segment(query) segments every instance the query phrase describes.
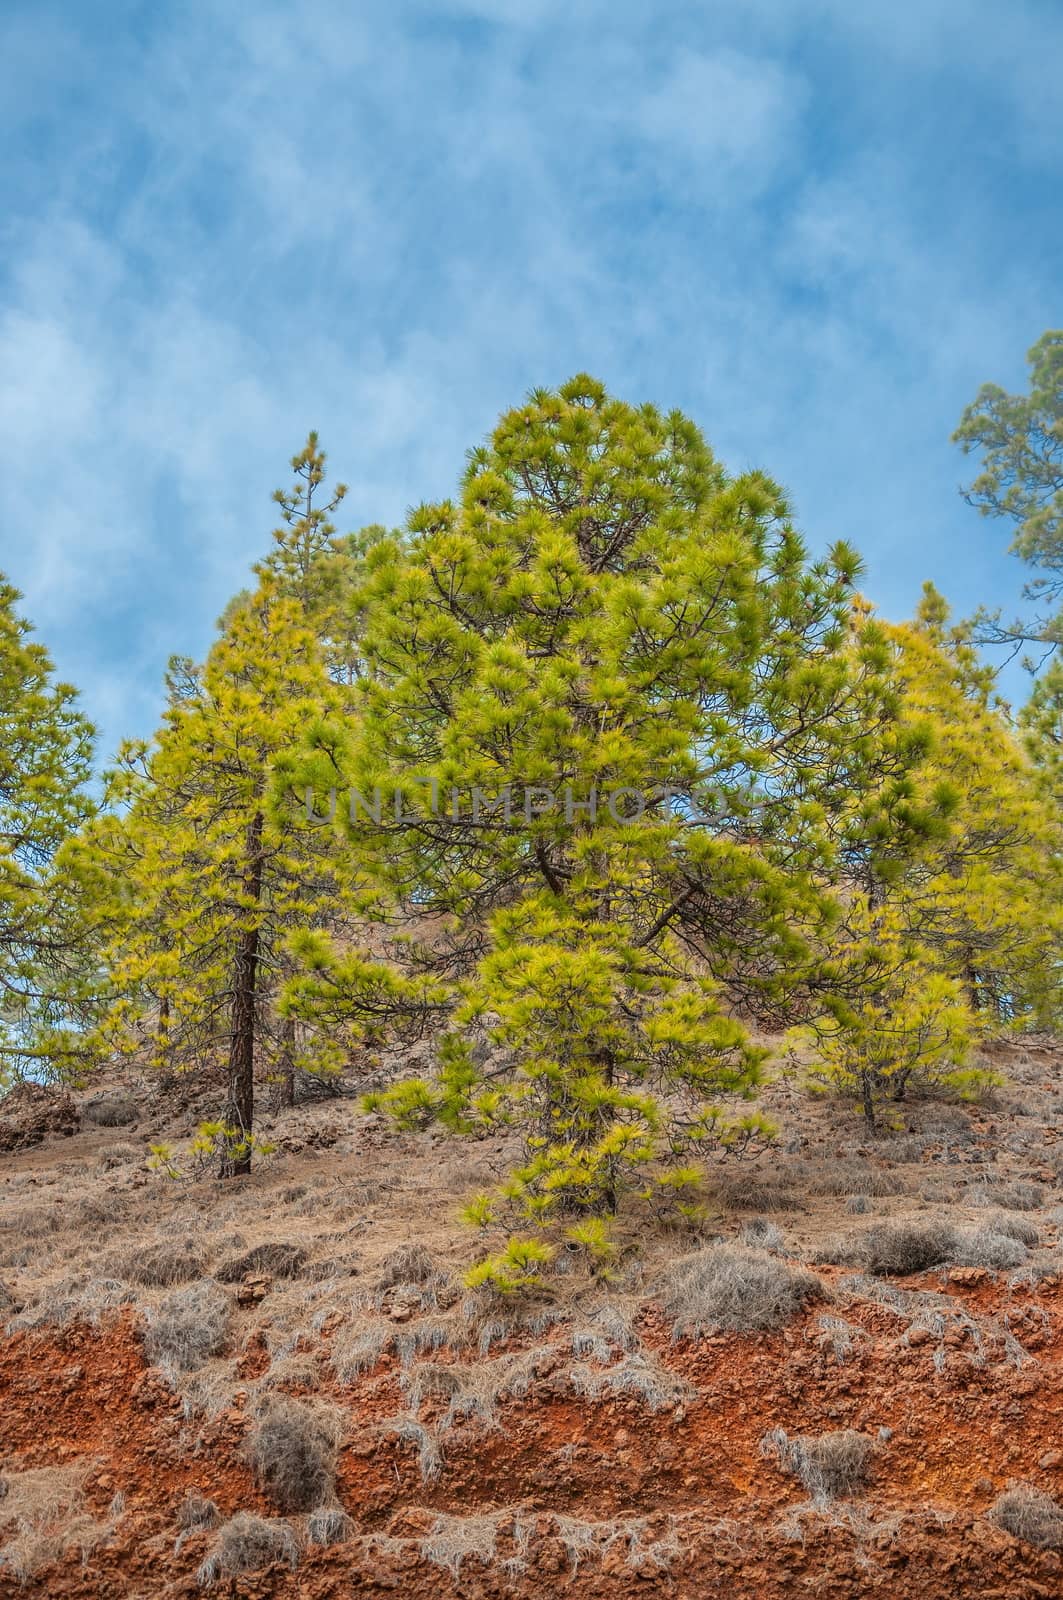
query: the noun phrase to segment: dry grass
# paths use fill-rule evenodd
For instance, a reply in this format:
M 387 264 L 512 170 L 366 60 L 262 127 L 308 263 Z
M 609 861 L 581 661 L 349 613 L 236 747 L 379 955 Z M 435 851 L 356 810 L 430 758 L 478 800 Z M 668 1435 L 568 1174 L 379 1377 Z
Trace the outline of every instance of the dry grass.
M 578 1364 L 572 1369 L 571 1380 L 576 1393 L 594 1402 L 629 1396 L 635 1397 L 653 1414 L 668 1409 L 696 1397 L 697 1391 L 671 1374 L 655 1360 L 640 1353 L 626 1355 L 617 1365 L 601 1370 Z
M 84 1482 L 90 1469 L 88 1462 L 82 1462 L 70 1467 L 54 1467 L 5 1472 L 2 1479 L 3 1491 L 1 1520 L 9 1531 L 0 1555 L 0 1562 L 21 1583 L 27 1583 L 41 1569 L 63 1559 L 76 1550 L 84 1557 L 110 1532 L 110 1526 L 87 1515 L 82 1508 Z
M 113 1260 L 112 1265 L 113 1275 L 145 1287 L 171 1287 L 202 1278 L 206 1271 L 206 1260 L 189 1237 L 180 1245 L 161 1243 L 143 1246 Z
M 1044 1204 L 1045 1196 L 1043 1187 L 1034 1183 L 1019 1181 L 988 1190 L 994 1204 L 1004 1209 L 1016 1211 L 1026 1211 L 1039 1209 Z
M 843 1364 L 849 1360 L 857 1344 L 867 1342 L 868 1336 L 861 1328 L 837 1316 L 823 1315 L 818 1318 L 819 1337 L 817 1341 L 821 1349 L 830 1350 L 838 1364 Z
M 880 1198 L 902 1195 L 907 1191 L 908 1183 L 904 1175 L 893 1169 L 876 1166 L 866 1162 L 852 1159 L 842 1159 L 809 1173 L 806 1180 L 808 1193 L 813 1196 L 842 1197 L 857 1195 Z
M 876 1442 L 869 1436 L 851 1429 L 833 1431 L 819 1436 L 789 1437 L 780 1426 L 766 1433 L 759 1444 L 762 1456 L 776 1459 L 782 1470 L 799 1479 L 813 1500 L 819 1502 L 850 1497 L 865 1484 Z
M 944 1222 L 934 1220 L 925 1222 L 898 1222 L 872 1226 L 858 1245 L 859 1254 L 868 1272 L 875 1275 L 904 1276 L 922 1272 L 955 1259 L 959 1243 L 955 1230 Z
M 355 1526 L 351 1518 L 339 1506 L 322 1506 L 312 1511 L 307 1521 L 307 1539 L 310 1544 L 326 1548 L 345 1543 L 354 1536 Z
M 235 1577 L 283 1562 L 294 1570 L 299 1564 L 299 1551 L 293 1530 L 286 1521 L 265 1519 L 246 1513 L 239 1513 L 220 1529 L 213 1546 L 196 1573 L 197 1582 L 204 1587 L 212 1586 L 221 1576 Z
M 773 1252 L 784 1252 L 786 1247 L 786 1238 L 778 1226 L 765 1217 L 755 1217 L 745 1224 L 740 1231 L 739 1237 L 741 1244 Z
M 1027 1247 L 1016 1235 L 988 1228 L 962 1232 L 958 1237 L 952 1260 L 959 1265 L 984 1267 L 993 1270 L 1009 1270 L 1020 1266 L 1027 1257 Z
M 463 1564 L 470 1559 L 476 1559 L 487 1569 L 496 1555 L 499 1513 L 481 1515 L 464 1517 L 447 1515 L 439 1515 L 429 1534 L 421 1541 L 420 1550 L 425 1559 L 449 1572 L 455 1580 L 459 1578 Z
M 988 1519 L 998 1527 L 1024 1542 L 1040 1548 L 1063 1549 L 1063 1508 L 1053 1498 L 1029 1484 L 1013 1483 L 998 1497 L 987 1513 Z
M 207 1499 L 197 1494 L 189 1493 L 178 1509 L 177 1518 L 179 1533 L 174 1545 L 174 1556 L 179 1555 L 186 1542 L 197 1534 L 209 1531 L 217 1527 L 222 1520 L 219 1508 L 213 1500 Z
M 145 1354 L 150 1362 L 173 1374 L 192 1371 L 208 1359 L 221 1353 L 226 1343 L 230 1319 L 230 1304 L 227 1296 L 212 1282 L 206 1281 L 190 1285 L 173 1293 L 151 1312 L 144 1338 Z
M 270 1395 L 261 1402 L 244 1448 L 260 1487 L 281 1512 L 308 1512 L 328 1499 L 333 1489 L 333 1473 L 336 1451 L 342 1435 L 342 1415 L 335 1409 L 312 1405 L 283 1395 Z
M 99 1126 L 108 1127 L 129 1126 L 137 1121 L 139 1111 L 136 1104 L 130 1097 L 114 1095 L 103 1095 L 82 1103 L 80 1109 L 82 1121 Z
M 673 1338 L 696 1337 L 721 1331 L 754 1332 L 780 1328 L 813 1301 L 825 1298 L 825 1286 L 813 1273 L 752 1249 L 719 1244 L 669 1265 L 661 1279 L 661 1300 L 666 1312 L 673 1320 Z
M 791 1179 L 766 1176 L 754 1171 L 740 1171 L 721 1178 L 715 1191 L 720 1204 L 728 1210 L 779 1213 L 799 1211 L 802 1207 L 797 1176 Z
M 395 1436 L 400 1444 L 416 1447 L 419 1472 L 423 1482 L 433 1482 L 442 1472 L 443 1458 L 438 1441 L 434 1434 L 413 1416 L 401 1416 L 390 1420 L 382 1425 L 382 1432 Z
M 994 1215 L 987 1220 L 985 1226 L 988 1231 L 1017 1240 L 1028 1248 L 1036 1248 L 1041 1243 L 1039 1230 L 1026 1216 L 1014 1215 L 1002 1212 Z
M 247 1276 L 262 1275 L 288 1280 L 298 1277 L 306 1265 L 308 1254 L 304 1247 L 290 1242 L 271 1242 L 257 1244 L 240 1255 L 221 1264 L 213 1275 L 221 1283 L 237 1283 Z
M 429 1252 L 419 1243 L 406 1244 L 391 1252 L 384 1260 L 378 1282 L 379 1289 L 410 1284 L 425 1284 L 431 1282 L 437 1275 L 435 1264 Z

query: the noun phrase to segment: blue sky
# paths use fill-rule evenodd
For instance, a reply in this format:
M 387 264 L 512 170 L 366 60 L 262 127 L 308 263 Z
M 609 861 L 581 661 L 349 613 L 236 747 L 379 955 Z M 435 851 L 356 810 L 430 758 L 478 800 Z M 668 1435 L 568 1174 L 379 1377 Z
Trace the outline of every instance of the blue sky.
M 734 0 L 726 7 L 600 0 L 364 0 L 358 7 L 300 1 L 7 3 L 0 21 L 0 450 L 0 565 L 25 594 L 25 609 L 101 727 L 104 747 L 154 726 L 167 656 L 204 653 L 216 618 L 270 538 L 270 494 L 311 426 L 319 429 L 335 470 L 351 485 L 343 526 L 400 521 L 407 505 L 451 492 L 465 452 L 526 389 L 590 369 L 623 397 L 687 409 L 731 467 L 763 466 L 786 486 L 813 547 L 846 536 L 866 555 L 865 589 L 887 615 L 907 615 L 928 576 L 965 612 L 983 601 L 1014 607 L 1023 578 L 1001 525 L 981 520 L 955 493 L 968 468 L 948 436 L 983 379 L 1023 387 L 1025 350 L 1045 328 L 1060 325 L 1063 8 L 1051 0 L 999 5 L 988 0 Z

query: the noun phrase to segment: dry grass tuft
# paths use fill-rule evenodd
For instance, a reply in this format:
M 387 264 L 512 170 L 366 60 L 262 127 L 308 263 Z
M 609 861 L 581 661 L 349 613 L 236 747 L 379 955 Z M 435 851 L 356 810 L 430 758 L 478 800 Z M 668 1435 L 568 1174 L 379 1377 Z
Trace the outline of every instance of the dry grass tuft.
M 751 1171 L 741 1171 L 723 1178 L 718 1185 L 716 1193 L 721 1205 L 728 1210 L 776 1213 L 801 1210 L 801 1202 L 792 1181 L 764 1175 Z
M 790 1438 L 780 1426 L 763 1435 L 759 1450 L 764 1457 L 774 1457 L 782 1470 L 799 1479 L 813 1500 L 820 1502 L 849 1497 L 865 1483 L 875 1445 L 871 1437 L 851 1429 L 832 1431 L 817 1437 L 809 1436 Z
M 250 1275 L 267 1275 L 280 1279 L 294 1279 L 301 1273 L 308 1259 L 308 1252 L 297 1244 L 285 1242 L 273 1242 L 256 1245 L 244 1253 L 221 1264 L 214 1275 L 220 1283 L 235 1283 Z
M 859 1246 L 867 1271 L 875 1275 L 892 1275 L 903 1276 L 922 1272 L 955 1259 L 959 1241 L 954 1228 L 940 1221 L 909 1222 L 875 1224 L 868 1230 Z
M 137 1121 L 138 1109 L 135 1102 L 130 1097 L 114 1095 L 105 1095 L 97 1097 L 82 1104 L 80 1111 L 83 1122 L 105 1127 L 129 1126 Z
M 436 1266 L 429 1252 L 420 1243 L 404 1244 L 390 1253 L 383 1261 L 377 1287 L 383 1289 L 410 1284 L 427 1284 L 437 1277 Z
M 218 1507 L 214 1501 L 193 1493 L 189 1493 L 178 1509 L 177 1518 L 179 1533 L 174 1545 L 174 1555 L 178 1556 L 188 1540 L 196 1535 L 216 1528 L 221 1523 L 221 1515 Z
M 76 1549 L 83 1558 L 110 1532 L 108 1524 L 100 1523 L 82 1511 L 82 1491 L 90 1464 L 83 1462 L 71 1467 L 31 1469 L 4 1473 L 1 1519 L 8 1531 L 0 1562 L 21 1583 L 27 1583 L 39 1570 L 60 1561 Z
M 1044 1203 L 1044 1189 L 1038 1184 L 1027 1182 L 1015 1182 L 993 1189 L 990 1193 L 992 1200 L 1002 1208 L 1015 1211 L 1026 1211 L 1039 1209 Z
M 740 1242 L 745 1245 L 766 1250 L 770 1252 L 785 1252 L 786 1239 L 778 1226 L 765 1217 L 755 1217 L 745 1224 L 739 1234 Z
M 992 1270 L 1008 1270 L 1016 1268 L 1024 1262 L 1027 1256 L 1027 1247 L 1017 1236 L 988 1228 L 960 1233 L 952 1259 L 958 1265 L 985 1267 Z
M 270 1395 L 261 1403 L 244 1449 L 260 1486 L 279 1510 L 285 1512 L 306 1512 L 322 1504 L 332 1494 L 335 1453 L 342 1435 L 339 1413 L 282 1395 Z
M 235 1577 L 282 1562 L 294 1570 L 299 1564 L 299 1549 L 292 1529 L 287 1522 L 262 1518 L 246 1513 L 239 1513 L 221 1528 L 213 1547 L 197 1571 L 197 1582 L 204 1587 L 212 1586 L 221 1576 Z
M 112 1270 L 115 1276 L 145 1287 L 171 1287 L 203 1277 L 206 1270 L 206 1259 L 196 1249 L 191 1239 L 187 1239 L 179 1246 L 164 1242 L 138 1248 L 113 1261 Z
M 144 1335 L 144 1347 L 148 1361 L 172 1373 L 191 1372 L 209 1358 L 220 1354 L 226 1342 L 230 1318 L 230 1304 L 226 1295 L 211 1281 L 190 1285 L 172 1294 L 155 1309 Z
M 653 1413 L 669 1409 L 696 1396 L 696 1390 L 671 1374 L 655 1360 L 640 1353 L 628 1354 L 618 1365 L 601 1370 L 582 1365 L 573 1368 L 571 1376 L 576 1393 L 594 1402 L 626 1396 L 636 1397 Z
M 1036 1547 L 1054 1549 L 1063 1548 L 1063 1508 L 1051 1496 L 1026 1483 L 1013 1483 L 997 1499 L 986 1514 L 994 1525 L 1021 1540 Z
M 815 1196 L 842 1197 L 859 1194 L 865 1197 L 884 1198 L 904 1194 L 908 1186 L 904 1175 L 894 1170 L 851 1159 L 832 1162 L 821 1170 L 813 1170 L 808 1179 L 808 1193 Z
M 1017 1240 L 1028 1248 L 1036 1248 L 1040 1243 L 1040 1234 L 1038 1228 L 1024 1216 L 1007 1214 L 1002 1212 L 988 1219 L 985 1226 L 988 1231 Z
M 430 1482 L 439 1477 L 443 1467 L 443 1457 L 437 1438 L 413 1416 L 400 1416 L 382 1424 L 382 1431 L 395 1436 L 401 1444 L 416 1446 L 419 1471 L 423 1482 Z
M 827 1297 L 822 1281 L 812 1273 L 755 1250 L 719 1244 L 675 1262 L 666 1269 L 661 1282 L 661 1300 L 667 1314 L 673 1318 L 673 1338 L 696 1337 L 720 1331 L 752 1332 L 780 1328 L 809 1304 Z
M 214 1501 L 194 1493 L 189 1493 L 179 1508 L 177 1516 L 178 1525 L 182 1532 L 197 1531 L 216 1527 L 221 1521 L 220 1510 Z
M 478 1560 L 485 1568 L 489 1567 L 496 1553 L 498 1513 L 466 1516 L 439 1515 L 430 1533 L 421 1541 L 420 1550 L 425 1559 L 449 1572 L 456 1581 L 459 1577 L 464 1562 L 470 1558 Z
M 322 1506 L 311 1512 L 307 1522 L 307 1539 L 310 1544 L 326 1548 L 345 1543 L 354 1536 L 355 1526 L 351 1518 L 339 1506 Z

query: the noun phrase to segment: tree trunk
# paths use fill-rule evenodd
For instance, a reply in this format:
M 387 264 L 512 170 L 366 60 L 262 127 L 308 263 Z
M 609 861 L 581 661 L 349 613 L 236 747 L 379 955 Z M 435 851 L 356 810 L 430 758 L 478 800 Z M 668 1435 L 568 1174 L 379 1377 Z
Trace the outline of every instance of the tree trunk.
M 295 1103 L 295 1061 L 296 1023 L 294 1018 L 287 1018 L 282 1021 L 279 1067 L 279 1103 L 281 1107 L 293 1107 Z
M 254 1092 L 254 1055 L 259 944 L 259 927 L 256 919 L 239 932 L 233 966 L 230 1050 L 228 1068 L 228 1101 L 226 1118 L 234 1131 L 222 1164 L 222 1176 L 246 1175 L 251 1169 L 251 1152 L 248 1144 L 253 1128 Z M 256 907 L 260 898 L 262 875 L 261 842 L 263 818 L 259 811 L 252 819 L 247 834 L 248 864 L 243 885 L 247 896 Z
M 873 1094 L 873 1086 L 870 1073 L 863 1073 L 862 1078 L 862 1105 L 864 1117 L 869 1128 L 874 1129 L 876 1125 Z
M 977 1014 L 982 1010 L 982 997 L 979 986 L 977 973 L 973 961 L 973 952 L 968 951 L 965 969 L 965 981 L 972 1010 Z

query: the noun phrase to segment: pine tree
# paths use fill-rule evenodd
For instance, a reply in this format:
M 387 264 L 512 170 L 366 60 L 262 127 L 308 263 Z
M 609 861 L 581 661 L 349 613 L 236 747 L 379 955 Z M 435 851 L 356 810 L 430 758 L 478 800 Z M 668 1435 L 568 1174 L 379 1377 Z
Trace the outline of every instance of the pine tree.
M 87 943 L 79 905 L 55 863 L 64 843 L 93 812 L 89 789 L 94 737 L 91 725 L 78 709 L 75 689 L 54 679 L 51 660 L 44 647 L 30 638 L 30 625 L 18 613 L 19 592 L 0 579 L 0 997 L 0 1086 L 13 1074 L 46 1074 L 72 1064 L 79 1051 L 77 1006 L 94 979 L 91 945 Z
M 1047 804 L 1053 806 L 1058 814 L 1063 816 L 1063 660 L 1056 658 L 1035 682 L 1030 698 L 1018 717 L 1025 748 L 1034 768 L 1038 784 Z
M 1063 330 L 1047 331 L 1028 352 L 1030 394 L 1011 395 L 997 384 L 985 384 L 972 404 L 966 408 L 954 437 L 966 454 L 982 451 L 983 469 L 964 494 L 985 516 L 1006 518 L 1017 526 L 1011 550 L 1035 570 L 1026 590 L 1026 598 L 1049 611 L 1027 621 L 1001 624 L 999 612 L 979 614 L 980 636 L 990 641 L 1040 641 L 1052 648 L 1063 642 L 1063 611 L 1057 609 L 1063 601 Z
M 926 766 L 926 777 L 951 792 L 953 799 L 948 830 L 935 849 L 913 859 L 899 898 L 908 930 L 931 954 L 937 968 L 962 981 L 970 1004 L 986 1023 L 1050 1022 L 1060 1002 L 1057 971 L 1063 924 L 1063 881 L 1059 874 L 1062 815 L 1044 800 L 1036 774 L 1004 704 L 993 693 L 994 676 L 972 649 L 969 625 L 949 629 L 947 607 L 929 585 L 914 628 L 886 630 L 897 648 L 905 718 L 932 726 L 935 744 Z
M 760 472 L 729 479 L 687 418 L 621 404 L 584 376 L 503 416 L 489 444 L 471 455 L 459 502 L 419 508 L 404 540 L 376 542 L 360 609 L 366 620 L 356 726 L 320 726 L 295 773 L 322 798 L 339 778 L 351 803 L 337 808 L 339 821 L 397 922 L 419 915 L 441 930 L 436 941 L 412 946 L 401 969 L 307 938 L 292 1000 L 307 1014 L 344 1014 L 369 1029 L 431 1015 L 443 1029 L 438 1077 L 401 1084 L 375 1101 L 410 1126 L 435 1118 L 458 1131 L 512 1121 L 525 1133 L 525 1160 L 495 1202 L 535 1223 L 579 1211 L 611 1213 L 626 1190 L 694 1206 L 701 1151 L 764 1136 L 764 1120 L 741 1109 L 759 1083 L 763 1053 L 749 1042 L 734 1007 L 773 1013 L 816 980 L 816 939 L 838 914 L 824 883 L 841 847 L 836 826 L 852 793 L 902 794 L 915 749 L 894 734 L 888 648 L 873 624 L 853 644 L 847 622 L 858 561 L 844 545 L 810 562 L 779 489 Z M 485 1070 L 467 1044 L 472 1023 L 486 1030 L 503 1063 Z
M 832 937 L 819 1008 L 791 1038 L 816 1052 L 808 1073 L 813 1083 L 858 1098 L 870 1125 L 884 1100 L 903 1100 L 911 1083 L 972 1097 L 996 1079 L 970 1062 L 977 1039 L 1002 1026 L 1051 1021 L 1059 1016 L 1061 904 L 1059 817 L 1040 792 L 1035 773 L 993 691 L 994 675 L 972 648 L 970 626 L 951 627 L 945 600 L 927 584 L 915 624 L 884 627 L 893 658 L 901 725 L 923 743 L 923 756 L 910 798 L 924 797 L 918 826 L 909 830 L 895 814 L 886 833 L 905 842 L 902 851 L 881 849 L 883 819 L 874 798 L 851 801 L 839 889 L 845 909 Z
M 286 942 L 294 929 L 341 925 L 357 891 L 345 859 L 296 805 L 273 797 L 274 769 L 279 757 L 319 718 L 342 707 L 297 591 L 332 531 L 311 509 L 293 522 L 291 550 L 281 536 L 274 557 L 260 566 L 258 587 L 228 608 L 223 632 L 201 668 L 182 660 L 171 664 L 169 702 L 162 727 L 152 745 L 127 745 L 111 782 L 111 799 L 124 812 L 119 826 L 113 817 L 87 843 L 82 869 L 110 876 L 110 971 L 115 997 L 101 1034 L 131 1050 L 148 1045 L 156 1065 L 174 1070 L 193 1063 L 216 1062 L 227 1078 L 226 1103 L 214 1131 L 223 1143 L 225 1172 L 248 1171 L 253 1150 L 255 1074 L 280 1075 L 289 1087 L 300 1055 L 292 1021 L 277 1010 L 280 983 L 288 968 Z M 316 489 L 324 462 L 312 442 L 296 462 Z M 321 1039 L 315 1044 L 317 1070 L 328 1070 L 338 1041 Z

